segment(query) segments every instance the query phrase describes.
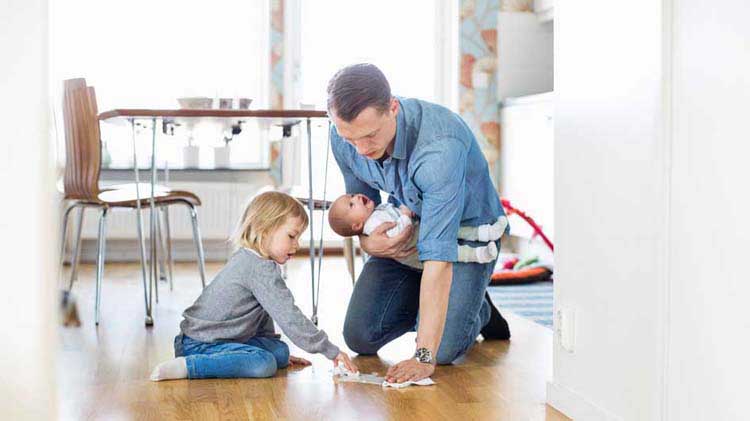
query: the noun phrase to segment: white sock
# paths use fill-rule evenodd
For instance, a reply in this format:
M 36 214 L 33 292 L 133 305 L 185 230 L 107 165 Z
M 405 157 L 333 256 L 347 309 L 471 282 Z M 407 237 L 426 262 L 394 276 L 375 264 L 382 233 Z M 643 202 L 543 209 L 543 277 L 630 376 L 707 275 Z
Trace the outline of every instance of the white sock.
M 491 242 L 486 245 L 488 246 L 479 247 L 475 248 L 476 257 L 478 263 L 488 263 L 493 261 L 497 257 L 498 253 L 497 247 L 494 242 Z
M 477 232 L 478 241 L 494 241 L 500 238 L 504 232 L 507 226 L 508 222 L 506 217 L 502 216 L 493 224 L 491 225 L 488 224 L 477 227 L 478 233 Z
M 477 240 L 480 241 L 489 241 L 490 231 L 490 227 L 492 226 L 488 224 L 486 225 L 482 225 L 478 227 L 477 228 Z
M 155 367 L 151 374 L 150 378 L 152 381 L 156 381 L 176 379 L 183 379 L 187 378 L 188 373 L 185 358 L 183 357 L 178 357 L 173 359 L 163 362 Z

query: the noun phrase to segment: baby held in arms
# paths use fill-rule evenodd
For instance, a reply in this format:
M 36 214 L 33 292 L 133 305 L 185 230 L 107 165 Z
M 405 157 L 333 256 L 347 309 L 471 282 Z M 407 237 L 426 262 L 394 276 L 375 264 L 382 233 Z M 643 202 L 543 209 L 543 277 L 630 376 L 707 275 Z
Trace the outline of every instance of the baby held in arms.
M 334 232 L 342 236 L 347 237 L 358 235 L 370 235 L 377 227 L 386 222 L 392 222 L 397 224 L 386 232 L 387 237 L 393 237 L 402 232 L 404 228 L 414 223 L 415 232 L 409 248 L 415 247 L 418 237 L 418 223 L 413 222 L 414 214 L 405 206 L 396 207 L 390 203 L 375 205 L 374 201 L 362 194 L 346 194 L 337 198 L 333 203 L 329 213 L 329 223 Z M 458 262 L 490 263 L 497 258 L 498 250 L 495 242 L 501 238 L 508 224 L 506 216 L 501 216 L 495 223 L 482 225 L 475 227 L 469 226 L 459 227 L 457 238 L 461 240 L 487 242 L 484 246 L 473 247 L 468 245 L 456 245 L 458 252 Z M 422 269 L 423 265 L 419 258 L 417 250 L 412 254 L 397 261 L 413 268 Z

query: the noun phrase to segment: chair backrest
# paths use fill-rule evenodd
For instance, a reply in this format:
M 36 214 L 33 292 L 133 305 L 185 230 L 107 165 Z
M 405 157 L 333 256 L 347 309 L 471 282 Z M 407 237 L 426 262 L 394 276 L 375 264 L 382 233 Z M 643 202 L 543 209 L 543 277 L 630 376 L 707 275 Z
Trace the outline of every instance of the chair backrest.
M 64 187 L 66 199 L 71 199 L 97 201 L 101 161 L 101 151 L 99 121 L 94 88 L 86 86 L 85 79 L 69 79 L 64 82 L 63 111 L 65 130 L 66 160 L 64 176 Z

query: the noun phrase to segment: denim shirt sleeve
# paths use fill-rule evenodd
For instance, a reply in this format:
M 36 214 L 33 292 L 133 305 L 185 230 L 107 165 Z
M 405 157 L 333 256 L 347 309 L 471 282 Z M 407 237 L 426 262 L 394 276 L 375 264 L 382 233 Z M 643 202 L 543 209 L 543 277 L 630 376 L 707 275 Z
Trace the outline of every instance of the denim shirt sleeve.
M 431 144 L 429 149 L 424 150 L 416 163 L 418 165 L 413 177 L 416 186 L 421 192 L 423 197 L 420 232 L 417 247 L 421 261 L 442 261 L 453 262 L 457 261 L 457 235 L 464 208 L 464 194 L 467 150 L 461 141 L 451 138 L 445 138 Z
M 380 204 L 381 200 L 379 191 L 357 178 L 351 169 L 354 152 L 338 134 L 335 130 L 335 126 L 331 126 L 330 133 L 330 140 L 333 154 L 344 178 L 346 194 L 359 193 L 363 194 L 374 201 L 376 205 Z

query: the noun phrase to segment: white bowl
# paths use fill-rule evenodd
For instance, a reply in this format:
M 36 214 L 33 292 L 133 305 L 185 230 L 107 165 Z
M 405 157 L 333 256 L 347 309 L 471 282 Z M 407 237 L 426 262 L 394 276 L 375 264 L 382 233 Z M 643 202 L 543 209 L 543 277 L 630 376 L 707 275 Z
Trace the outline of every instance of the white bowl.
M 184 97 L 182 98 L 178 98 L 177 100 L 181 108 L 186 109 L 211 109 L 212 107 L 213 99 L 208 97 Z
M 241 97 L 239 98 L 238 99 L 238 108 L 241 109 L 249 109 L 251 104 L 253 100 L 250 98 L 245 98 Z

